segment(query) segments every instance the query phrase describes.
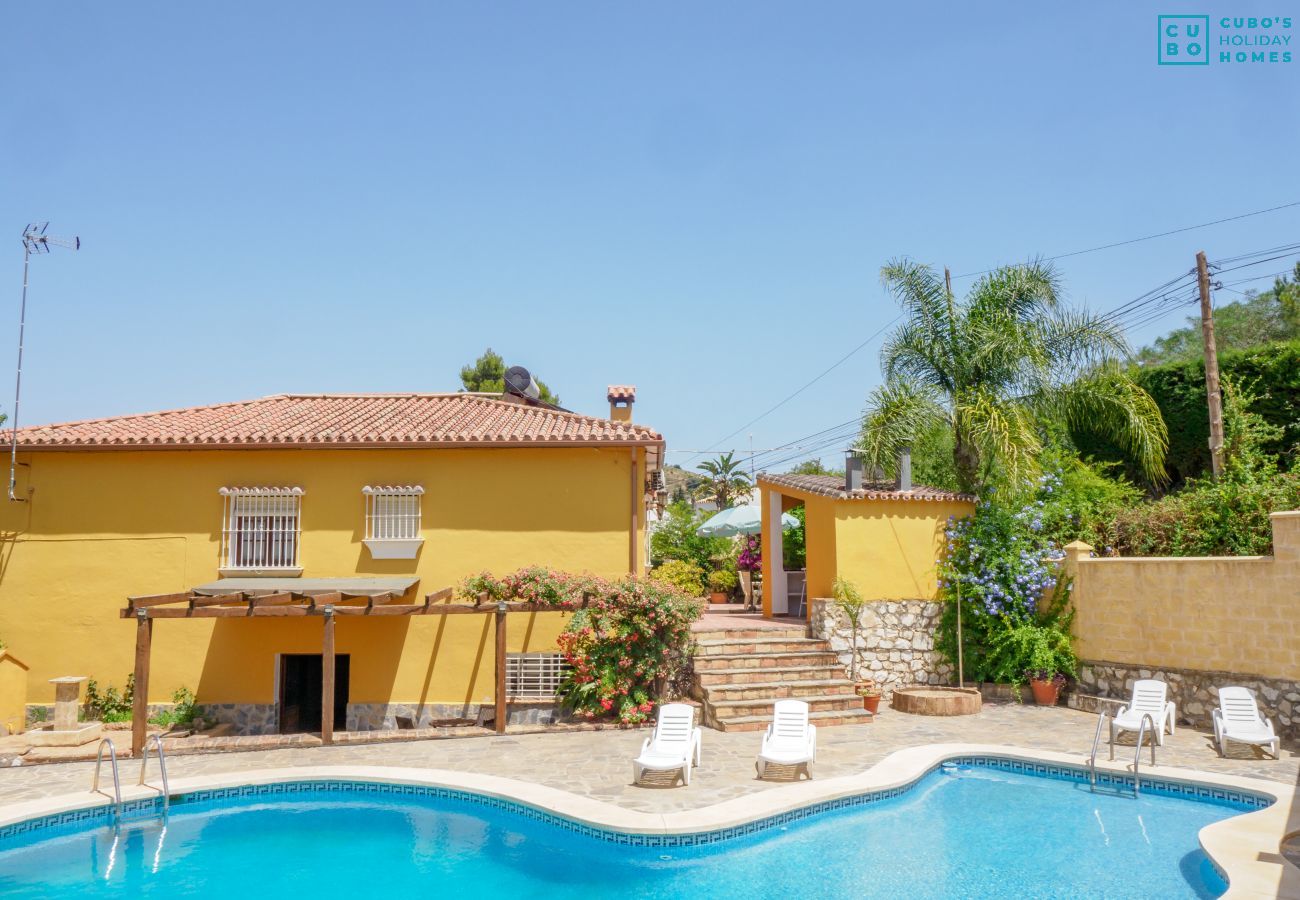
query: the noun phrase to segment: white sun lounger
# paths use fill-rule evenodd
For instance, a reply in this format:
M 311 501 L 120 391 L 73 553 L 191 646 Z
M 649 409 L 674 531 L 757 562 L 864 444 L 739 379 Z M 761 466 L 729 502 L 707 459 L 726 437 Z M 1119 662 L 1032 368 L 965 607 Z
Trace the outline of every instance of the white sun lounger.
M 1116 734 L 1126 731 L 1139 732 L 1145 715 L 1151 715 L 1152 726 L 1148 726 L 1148 733 L 1154 731 L 1154 737 L 1158 744 L 1163 746 L 1166 728 L 1171 736 L 1175 733 L 1175 704 L 1167 699 L 1168 686 L 1165 682 L 1152 679 L 1144 679 L 1135 682 L 1131 699 L 1128 705 L 1121 707 L 1112 720 L 1112 743 Z
M 694 725 L 694 708 L 685 704 L 675 703 L 661 706 L 653 734 L 643 742 L 640 754 L 633 762 L 634 783 L 640 782 L 644 771 L 681 771 L 684 785 L 689 785 L 692 765 L 699 766 L 701 758 L 702 733 L 700 728 Z
M 1221 755 L 1226 756 L 1226 745 L 1229 740 L 1268 748 L 1274 758 L 1278 758 L 1279 743 L 1272 722 L 1262 716 L 1252 693 L 1245 687 L 1227 687 L 1219 689 L 1219 707 L 1213 711 L 1213 722 L 1216 740 Z
M 816 727 L 809 722 L 809 706 L 805 701 L 789 699 L 777 701 L 774 706 L 774 718 L 763 737 L 756 765 L 759 778 L 763 778 L 768 764 L 792 766 L 803 766 L 806 775 L 808 764 L 816 760 Z

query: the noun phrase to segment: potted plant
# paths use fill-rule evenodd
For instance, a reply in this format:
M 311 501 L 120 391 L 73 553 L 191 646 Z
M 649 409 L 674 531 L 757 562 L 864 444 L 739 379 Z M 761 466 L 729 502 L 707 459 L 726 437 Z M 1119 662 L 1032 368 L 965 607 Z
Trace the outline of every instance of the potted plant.
M 711 593 L 709 598 L 713 604 L 721 604 L 729 602 L 731 594 L 736 588 L 738 581 L 736 573 L 728 569 L 723 569 L 709 573 L 708 582 Z
M 832 596 L 835 607 L 846 616 L 850 628 L 851 640 L 850 677 L 855 685 L 855 690 L 864 700 L 864 706 L 869 709 L 867 690 L 875 690 L 875 704 L 879 704 L 879 692 L 873 682 L 859 682 L 857 669 L 858 659 L 858 637 L 861 625 L 861 617 L 867 606 L 867 602 L 852 582 L 837 577 L 833 583 Z
M 856 694 L 862 698 L 864 709 L 873 714 L 877 713 L 881 697 L 881 691 L 878 685 L 874 682 L 863 682 L 857 684 L 855 688 Z
M 738 571 L 746 605 L 753 606 L 753 572 L 761 570 L 761 539 L 756 535 L 745 535 L 743 539 L 743 545 L 736 559 L 736 567 Z
M 1011 681 L 1018 687 L 1028 681 L 1036 703 L 1042 705 L 1055 705 L 1059 700 L 1061 690 L 1067 682 L 1067 678 L 1076 676 L 1077 659 L 1072 648 L 1070 632 L 1056 623 L 1043 624 L 1030 622 L 1010 626 L 993 640 L 993 648 L 999 660 L 999 670 L 1008 672 Z

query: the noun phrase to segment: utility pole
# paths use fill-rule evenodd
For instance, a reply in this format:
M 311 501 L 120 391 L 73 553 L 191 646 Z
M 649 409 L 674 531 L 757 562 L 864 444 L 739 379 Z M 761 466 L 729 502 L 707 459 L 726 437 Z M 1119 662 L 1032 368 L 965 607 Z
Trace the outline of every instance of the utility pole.
M 1204 351 L 1206 385 L 1210 424 L 1209 448 L 1211 453 L 1212 475 L 1216 480 L 1222 475 L 1224 438 L 1221 392 L 1210 291 L 1210 283 L 1207 259 L 1204 251 L 1199 251 L 1196 257 Z
M 952 293 L 950 269 L 946 265 L 944 270 L 945 278 L 945 282 L 947 291 L 950 296 Z

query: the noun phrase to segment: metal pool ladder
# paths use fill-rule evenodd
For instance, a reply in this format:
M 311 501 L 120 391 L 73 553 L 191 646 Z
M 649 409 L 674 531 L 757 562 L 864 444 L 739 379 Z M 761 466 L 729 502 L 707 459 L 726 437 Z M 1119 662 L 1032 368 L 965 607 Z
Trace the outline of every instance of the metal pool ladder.
M 1156 763 L 1156 743 L 1155 724 L 1151 713 L 1144 713 L 1141 721 L 1136 744 L 1134 760 L 1134 796 L 1138 795 L 1140 787 L 1139 767 L 1143 738 L 1146 733 L 1148 722 L 1152 728 L 1151 751 L 1151 759 L 1150 763 L 1153 767 Z
M 1094 735 L 1091 752 L 1088 763 L 1089 767 L 1089 774 L 1090 790 L 1095 791 L 1097 780 L 1096 761 L 1098 745 L 1101 735 L 1103 726 L 1109 718 L 1109 714 L 1104 709 L 1100 712 Z M 1111 757 L 1113 760 L 1113 736 L 1112 734 Z
M 170 795 L 164 750 L 160 734 L 155 733 L 147 738 L 141 758 L 141 766 L 138 784 L 142 786 L 149 786 L 146 781 L 146 772 L 150 746 L 154 746 L 159 765 L 162 783 L 161 793 L 164 813 L 168 811 Z
M 119 771 L 113 741 L 105 736 L 99 743 L 97 751 L 97 757 L 91 791 L 93 793 L 100 793 L 100 777 L 104 750 L 106 746 L 109 752 L 114 792 L 114 821 L 121 821 L 122 805 Z

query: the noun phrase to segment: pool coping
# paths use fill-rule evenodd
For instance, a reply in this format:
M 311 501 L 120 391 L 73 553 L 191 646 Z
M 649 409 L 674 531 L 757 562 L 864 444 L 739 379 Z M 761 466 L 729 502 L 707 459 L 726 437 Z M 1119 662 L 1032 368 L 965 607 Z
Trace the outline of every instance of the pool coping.
M 1073 754 L 996 745 L 950 743 L 928 745 L 897 750 L 863 772 L 821 780 L 813 779 L 739 797 L 699 809 L 661 813 L 636 811 L 559 789 L 505 777 L 443 769 L 352 765 L 306 766 L 193 776 L 171 781 L 171 795 L 277 783 L 343 781 L 408 785 L 464 791 L 527 807 L 603 831 L 625 834 L 678 835 L 723 831 L 812 806 L 864 794 L 909 787 L 945 761 L 963 757 L 986 757 L 1079 770 L 1087 759 Z M 1203 828 L 1198 836 L 1202 848 L 1228 878 L 1228 898 L 1281 898 L 1300 900 L 1300 870 L 1282 857 L 1279 849 L 1285 837 L 1300 830 L 1300 789 L 1261 779 L 1164 766 L 1143 767 L 1142 777 L 1190 787 L 1233 790 L 1265 796 L 1273 801 L 1267 808 L 1241 813 Z M 98 809 L 112 805 L 109 797 L 88 791 L 0 806 L 0 828 L 52 815 Z M 123 785 L 123 803 L 158 798 L 156 787 Z M 1132 777 L 1131 765 L 1098 760 L 1097 773 Z

